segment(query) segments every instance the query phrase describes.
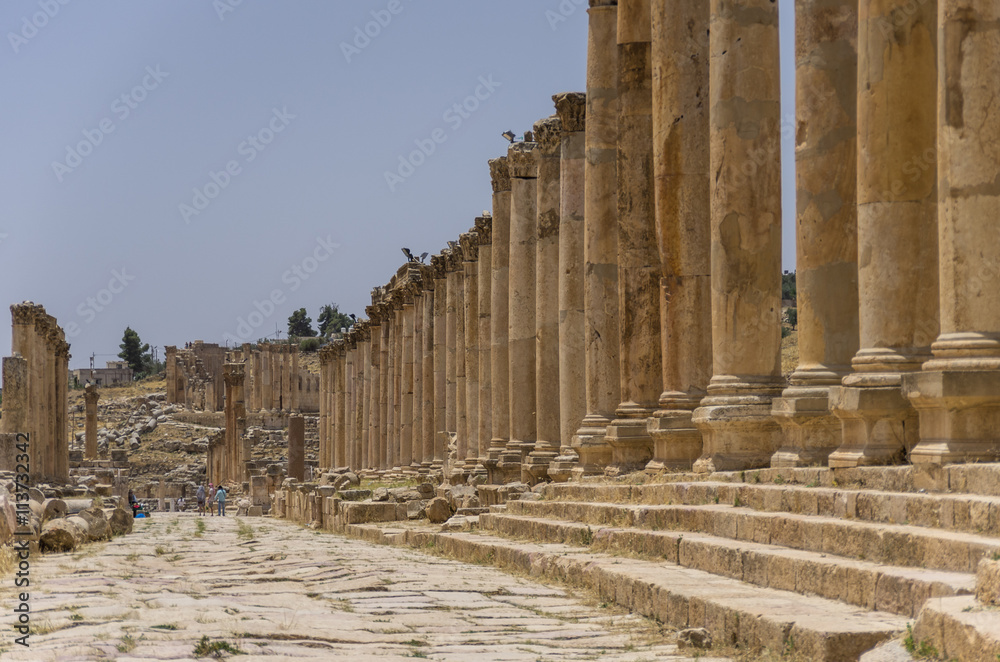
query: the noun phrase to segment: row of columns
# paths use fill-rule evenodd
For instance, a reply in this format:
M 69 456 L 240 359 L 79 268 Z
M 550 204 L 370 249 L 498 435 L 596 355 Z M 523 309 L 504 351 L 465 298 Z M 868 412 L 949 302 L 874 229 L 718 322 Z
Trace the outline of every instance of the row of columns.
M 933 463 L 997 458 L 1000 371 L 1000 231 L 994 221 L 1000 158 L 990 146 L 999 110 L 992 104 L 997 9 L 983 0 L 797 0 L 795 126 L 781 121 L 777 4 L 769 0 L 590 0 L 587 93 L 555 96 L 556 115 L 541 120 L 501 158 L 490 161 L 494 211 L 427 264 L 408 263 L 374 297 L 368 320 L 323 354 L 325 443 L 320 465 L 407 472 L 443 470 L 451 479 L 486 473 L 494 482 L 556 480 L 610 471 L 684 469 L 704 472 L 774 466 L 855 466 L 908 460 Z M 781 373 L 781 134 L 794 128 L 796 141 L 799 364 L 788 379 Z

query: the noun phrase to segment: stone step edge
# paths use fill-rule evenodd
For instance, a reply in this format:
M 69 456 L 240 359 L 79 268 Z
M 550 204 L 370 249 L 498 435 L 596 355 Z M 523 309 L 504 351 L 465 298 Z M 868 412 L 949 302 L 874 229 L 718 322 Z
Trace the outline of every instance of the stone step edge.
M 707 505 L 703 506 L 610 504 L 560 501 L 516 501 L 508 503 L 507 514 L 531 516 L 550 516 L 531 509 L 545 509 L 547 504 L 558 505 L 565 509 L 576 508 L 583 510 L 612 509 L 627 515 L 627 522 L 581 522 L 600 526 L 631 527 L 652 530 L 691 531 L 692 527 L 668 528 L 653 528 L 650 521 L 650 513 L 679 511 L 691 514 L 728 515 L 743 516 L 755 526 L 747 525 L 746 537 L 741 537 L 738 520 L 730 525 L 735 530 L 731 535 L 714 530 L 706 531 L 719 537 L 757 542 L 762 533 L 756 523 L 774 519 L 811 527 L 832 527 L 829 546 L 819 535 L 820 546 L 798 546 L 787 540 L 767 540 L 768 544 L 782 545 L 794 549 L 834 554 L 849 558 L 869 559 L 882 564 L 909 567 L 919 567 L 958 572 L 974 572 L 979 560 L 1000 551 L 1000 538 L 991 538 L 972 534 L 905 525 L 880 524 L 856 520 L 778 512 L 764 512 L 724 505 Z M 847 539 L 866 541 L 868 547 L 852 555 L 843 548 Z M 915 542 L 920 544 L 920 559 L 906 562 L 902 555 L 913 553 Z M 803 539 L 816 539 L 817 535 L 799 535 Z
M 506 538 L 539 540 L 586 547 L 609 553 L 639 551 L 639 557 L 649 559 L 654 556 L 682 566 L 755 585 L 835 600 L 863 608 L 914 617 L 927 598 L 971 594 L 976 585 L 973 574 L 899 567 L 847 559 L 834 555 L 748 541 L 737 541 L 701 533 L 647 530 L 616 527 L 592 527 L 582 523 L 544 518 L 499 514 L 480 515 L 478 528 Z M 529 524 L 532 536 L 520 537 L 502 527 L 505 523 L 522 522 Z M 806 568 L 819 569 L 819 572 L 807 573 Z
M 756 484 L 707 481 L 695 482 L 674 482 L 640 486 L 551 484 L 545 488 L 546 501 L 582 501 L 646 505 L 664 505 L 664 492 L 686 490 L 692 493 L 672 496 L 681 500 L 681 505 L 707 505 L 714 495 L 720 502 L 733 503 L 738 495 L 742 505 L 759 511 L 831 516 L 846 516 L 882 524 L 902 524 L 908 521 L 911 525 L 973 533 L 986 527 L 1000 515 L 1000 497 L 970 493 L 918 492 L 900 492 L 832 487 L 813 487 L 791 484 Z M 817 512 L 803 512 L 803 506 Z M 884 514 L 878 520 L 872 514 Z M 702 503 L 692 503 L 696 499 L 701 499 Z M 860 497 L 863 507 L 857 506 Z
M 591 590 L 603 600 L 612 601 L 628 610 L 678 628 L 703 627 L 709 630 L 718 644 L 736 646 L 754 652 L 769 650 L 781 653 L 792 649 L 806 659 L 827 662 L 855 660 L 864 652 L 904 631 L 907 620 L 900 616 L 863 610 L 822 598 L 749 585 L 739 581 L 674 565 L 597 554 L 566 545 L 518 543 L 481 534 L 432 532 L 409 529 L 384 530 L 376 525 L 359 524 L 342 527 L 336 532 L 371 542 L 422 549 L 468 562 L 491 565 Z
M 936 659 L 957 659 L 963 662 L 996 662 L 1000 657 L 1000 611 L 982 605 L 971 595 L 930 600 L 924 605 L 913 628 L 912 638 L 919 651 L 922 645 L 932 647 L 937 651 Z

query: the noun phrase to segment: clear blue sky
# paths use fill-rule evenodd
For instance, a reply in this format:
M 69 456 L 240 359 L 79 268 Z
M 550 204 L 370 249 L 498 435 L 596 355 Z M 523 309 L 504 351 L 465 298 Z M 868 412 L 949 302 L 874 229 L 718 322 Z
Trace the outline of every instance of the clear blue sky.
M 314 321 L 322 304 L 333 302 L 361 316 L 374 286 L 384 283 L 404 259 L 399 247 L 435 253 L 491 205 L 487 160 L 506 152 L 502 130 L 521 132 L 552 111 L 551 94 L 585 89 L 586 20 L 585 0 L 436 0 L 432 3 L 409 0 L 160 0 L 156 1 L 6 0 L 0 5 L 0 79 L 5 99 L 0 135 L 0 303 L 4 305 L 27 299 L 43 304 L 70 333 L 72 367 L 86 367 L 93 352 L 99 367 L 115 357 L 126 324 L 157 348 L 196 339 L 219 343 L 242 334 L 252 340 L 282 330 L 291 311 L 304 306 Z M 793 118 L 792 0 L 781 0 L 784 117 Z M 794 268 L 793 144 L 784 144 L 785 269 Z M 385 176 L 423 140 L 425 150 L 435 129 L 443 139 L 414 171 L 390 187 Z M 478 92 L 480 99 L 461 113 L 449 109 Z M 0 355 L 10 354 L 10 332 L 0 330 Z M 366 27 L 375 37 L 355 39 Z

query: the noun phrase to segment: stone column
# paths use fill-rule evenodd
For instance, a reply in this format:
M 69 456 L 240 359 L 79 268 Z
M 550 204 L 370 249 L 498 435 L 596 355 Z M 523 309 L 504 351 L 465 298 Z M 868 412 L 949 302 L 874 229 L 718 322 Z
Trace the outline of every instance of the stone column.
M 298 413 L 299 409 L 299 348 L 296 344 L 289 348 L 291 353 L 290 358 L 290 371 L 289 380 L 290 384 L 289 395 L 289 411 Z
M 784 384 L 780 367 L 781 230 L 779 59 L 778 55 L 778 6 L 769 0 L 746 0 L 735 13 L 728 0 L 712 0 L 710 35 L 710 116 L 712 188 L 711 211 L 712 235 L 711 276 L 714 372 L 706 396 L 692 418 L 703 434 L 703 451 L 693 468 L 699 472 L 749 469 L 769 465 L 779 438 L 778 427 L 771 415 L 772 400 L 780 394 Z
M 252 393 L 252 400 L 251 407 L 253 411 L 260 411 L 262 408 L 262 386 L 261 371 L 262 367 L 261 356 L 261 350 L 259 348 L 251 351 Z
M 399 465 L 403 471 L 409 471 L 413 460 L 412 432 L 413 408 L 413 355 L 414 317 L 415 313 L 412 292 L 407 285 L 402 311 L 402 329 L 400 353 L 401 357 L 400 380 L 400 444 Z
M 548 478 L 553 481 L 567 481 L 580 458 L 572 446 L 573 434 L 586 413 L 585 372 L 584 253 L 584 209 L 585 123 L 586 95 L 581 93 L 561 93 L 553 97 L 562 130 L 560 156 L 560 223 L 558 253 L 558 336 L 560 437 L 559 455 L 548 465 Z
M 387 315 L 389 329 L 387 359 L 388 370 L 386 374 L 386 414 L 387 418 L 386 453 L 386 471 L 393 471 L 397 466 L 399 433 L 397 408 L 398 404 L 398 382 L 397 378 L 398 364 L 398 357 L 397 350 L 399 339 L 397 324 L 397 311 L 398 299 L 394 292 L 390 297 Z
M 305 480 L 305 473 L 304 418 L 300 415 L 291 415 L 289 418 L 288 429 L 288 447 L 287 452 L 288 472 L 287 476 L 301 482 Z
M 663 393 L 659 395 L 658 409 L 649 420 L 649 431 L 654 441 L 654 455 L 646 470 L 689 469 L 702 452 L 702 435 L 692 422 L 692 413 L 704 397 L 712 373 L 710 173 L 709 92 L 709 4 L 703 0 L 653 0 L 652 27 L 654 192 L 657 236 L 661 265 L 661 307 L 663 367 Z
M 421 473 L 428 474 L 432 469 L 434 461 L 436 401 L 436 384 L 434 364 L 435 358 L 435 330 L 434 326 L 436 299 L 434 273 L 433 268 L 424 266 L 422 275 L 423 295 L 421 327 L 422 331 L 421 339 L 422 375 L 421 426 L 422 454 Z
M 901 389 L 903 373 L 919 372 L 939 331 L 936 141 L 937 137 L 937 0 L 918 2 L 861 0 L 859 4 L 857 202 L 860 349 L 852 361 L 853 373 L 843 378 L 842 386 L 830 388 L 830 408 L 842 422 L 842 445 L 828 457 L 829 467 L 849 467 L 897 462 L 918 443 L 919 435 L 918 415 Z
M 354 440 L 356 419 L 355 410 L 356 378 L 356 352 L 357 348 L 353 330 L 347 334 L 346 344 L 345 374 L 345 458 L 349 467 L 356 473 L 360 468 L 354 454 L 355 446 Z
M 448 305 L 449 289 L 445 270 L 447 260 L 444 255 L 434 255 L 431 259 L 434 281 L 434 416 L 434 449 L 432 467 L 433 471 L 440 471 L 443 466 L 449 418 L 447 402 L 451 391 L 449 387 L 448 356 L 449 339 L 453 333 L 449 324 Z
M 653 455 L 653 442 L 648 430 L 648 420 L 656 408 L 662 387 L 662 353 L 660 331 L 660 260 L 656 238 L 653 187 L 652 121 L 651 20 L 650 0 L 620 0 L 618 15 L 618 106 L 619 126 L 617 159 L 618 167 L 618 212 L 620 347 L 621 402 L 607 431 L 607 441 L 612 446 L 613 462 L 619 470 L 644 468 Z
M 241 482 L 244 464 L 251 457 L 244 457 L 244 450 L 242 442 L 246 413 L 244 394 L 245 374 L 244 363 L 225 363 L 223 371 L 223 375 L 225 394 L 224 406 L 225 416 L 225 442 L 223 447 L 221 475 L 225 481 Z
M 456 346 L 458 326 L 458 307 L 459 303 L 458 292 L 460 284 L 457 268 L 460 263 L 460 259 L 455 253 L 454 249 L 448 249 L 444 255 L 445 262 L 447 286 L 446 323 L 446 412 L 445 430 L 448 434 L 444 441 L 443 449 L 444 459 L 448 460 L 449 446 L 458 429 L 457 404 L 457 359 Z
M 464 259 L 463 295 L 465 330 L 464 336 L 465 344 L 466 404 L 466 420 L 465 469 L 470 473 L 475 470 L 479 454 L 479 347 L 478 252 L 479 246 L 478 235 L 472 231 L 461 235 Z
M 271 412 L 273 409 L 273 386 L 271 377 L 272 355 L 272 345 L 269 343 L 265 343 L 260 346 L 261 356 L 261 387 L 262 395 L 261 412 Z
M 506 156 L 489 161 L 493 191 L 491 233 L 493 238 L 491 280 L 491 410 L 492 430 L 487 465 L 490 483 L 503 484 L 520 476 L 520 466 L 517 467 L 516 475 L 500 475 L 498 468 L 498 463 L 510 439 L 509 362 L 509 294 L 510 214 L 511 192 L 509 171 Z
M 940 464 L 979 461 L 996 461 L 1000 450 L 1000 328 L 1000 232 L 1000 194 L 995 183 L 1000 180 L 1000 156 L 995 148 L 1000 120 L 994 99 L 1000 55 L 996 45 L 1000 31 L 1000 6 L 979 0 L 939 0 L 938 49 L 938 197 L 940 300 L 940 334 L 932 346 L 933 358 L 922 365 L 923 372 L 903 376 L 904 390 L 920 414 L 920 441 L 910 453 L 911 462 Z
M 394 362 L 392 392 L 393 406 L 394 435 L 391 445 L 392 466 L 394 471 L 402 471 L 403 429 L 404 424 L 403 411 L 404 386 L 403 382 L 404 362 L 404 346 L 406 342 L 404 335 L 404 311 L 405 305 L 402 292 L 398 292 L 398 301 L 394 311 L 394 334 L 395 338 L 393 350 Z
M 371 330 L 367 320 L 363 325 L 363 342 L 361 346 L 362 368 L 360 376 L 362 382 L 361 399 L 359 406 L 361 435 L 359 435 L 361 446 L 360 450 L 361 468 L 365 470 L 374 468 L 372 461 L 371 440 L 370 432 L 371 428 L 371 373 L 372 369 L 371 358 Z
M 346 390 L 347 378 L 346 345 L 345 341 L 341 340 L 335 344 L 334 367 L 333 375 L 335 382 L 335 426 L 334 457 L 333 468 L 340 468 L 347 467 L 346 446 L 347 441 L 346 418 L 347 395 Z
M 587 65 L 585 188 L 584 217 L 585 385 L 587 412 L 575 435 L 574 445 L 581 462 L 573 471 L 574 476 L 601 474 L 612 459 L 611 449 L 606 440 L 607 427 L 621 399 L 619 352 L 617 194 L 618 95 L 617 0 L 590 0 Z
M 422 420 L 423 408 L 423 349 L 422 345 L 423 333 L 422 325 L 423 321 L 423 308 L 424 302 L 419 282 L 410 282 L 415 291 L 413 316 L 414 322 L 412 349 L 412 392 L 412 444 L 411 471 L 418 472 L 422 468 L 423 460 L 423 424 Z
M 319 397 L 319 448 L 317 456 L 320 470 L 331 468 L 331 463 L 326 459 L 329 457 L 330 427 L 329 389 L 331 365 L 331 349 L 328 345 L 321 348 L 318 353 L 320 364 Z
M 98 459 L 97 427 L 98 425 L 97 416 L 97 407 L 100 395 L 95 384 L 88 384 L 85 388 L 85 414 L 86 418 L 85 425 L 85 458 L 91 460 Z M 9 408 L 12 403 L 8 403 Z
M 526 459 L 524 469 L 534 484 L 548 478 L 548 466 L 557 455 L 560 447 L 559 297 L 560 171 L 561 136 L 562 128 L 559 117 L 549 117 L 535 123 L 533 129 L 537 146 L 534 152 L 537 164 L 536 202 L 535 289 L 536 440 L 534 448 Z
M 173 404 L 179 404 L 183 402 L 182 397 L 177 388 L 176 346 L 165 346 L 165 374 L 167 401 Z
M 455 269 L 456 303 L 455 361 L 456 369 L 456 454 L 450 481 L 457 483 L 465 482 L 468 472 L 466 461 L 468 446 L 468 403 L 466 361 L 466 288 L 464 264 L 465 258 L 460 245 L 455 243 L 453 250 L 456 261 Z
M 391 379 L 390 352 L 391 324 L 391 310 L 387 302 L 383 300 L 380 313 L 382 338 L 381 342 L 379 398 L 380 420 L 380 467 L 384 472 L 392 468 L 389 462 L 389 439 L 390 435 L 389 398 Z
M 16 350 L 13 356 L 2 358 L 3 380 L 3 389 L 4 415 L 0 420 L 0 432 L 13 434 L 24 433 L 29 433 L 28 417 L 30 397 L 29 390 L 29 371 L 28 362 Z M 14 471 L 13 467 L 2 466 L 3 470 Z M 96 445 L 96 428 L 93 436 Z M 15 453 L 9 457 L 14 458 Z
M 371 368 L 369 402 L 370 409 L 369 428 L 370 464 L 373 470 L 379 471 L 383 470 L 383 448 L 381 432 L 381 364 L 382 322 L 376 298 L 373 294 L 373 305 L 365 308 L 370 321 L 370 358 Z
M 477 268 L 478 298 L 478 350 L 479 361 L 478 376 L 479 380 L 478 393 L 478 448 L 475 472 L 487 475 L 488 452 L 492 438 L 492 379 L 491 372 L 492 350 L 491 327 L 492 299 L 492 285 L 490 271 L 492 267 L 492 217 L 487 214 L 476 219 L 476 234 L 479 242 Z
M 57 372 L 55 385 L 56 391 L 56 475 L 64 483 L 69 483 L 69 435 L 68 402 L 69 374 L 70 344 L 65 341 L 63 331 L 59 328 L 59 337 L 56 356 L 57 360 Z
M 536 370 L 535 271 L 537 232 L 536 227 L 537 205 L 537 167 L 535 153 L 536 143 L 531 141 L 513 143 L 508 150 L 508 166 L 511 178 L 511 195 L 509 297 L 509 341 L 510 441 L 507 446 L 509 452 L 501 456 L 500 463 L 505 466 L 514 460 L 513 454 L 517 452 L 517 462 L 523 466 L 523 461 L 534 448 L 536 437 Z M 530 476 L 522 474 L 522 480 L 530 480 Z
M 782 428 L 782 446 L 771 459 L 771 467 L 826 465 L 829 454 L 841 445 L 841 423 L 829 410 L 829 387 L 838 385 L 850 371 L 850 361 L 859 348 L 857 230 L 857 35 L 858 0 L 797 0 L 796 43 L 796 164 L 797 196 L 796 251 L 797 318 L 799 363 L 780 399 L 774 401 L 773 414 Z

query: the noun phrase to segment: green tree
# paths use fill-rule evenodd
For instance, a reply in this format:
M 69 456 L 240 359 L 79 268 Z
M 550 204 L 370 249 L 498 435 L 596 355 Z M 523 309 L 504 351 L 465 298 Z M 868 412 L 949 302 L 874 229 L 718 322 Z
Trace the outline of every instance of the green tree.
M 289 336 L 304 337 L 312 337 L 316 335 L 316 331 L 312 327 L 312 320 L 308 316 L 305 308 L 300 308 L 292 313 L 288 320 L 288 332 Z
M 147 366 L 148 356 L 150 349 L 149 344 L 143 344 L 138 334 L 128 326 L 124 333 L 118 356 L 126 362 L 136 375 L 144 373 Z
M 796 280 L 796 273 L 785 271 L 782 276 L 782 291 L 781 295 L 782 299 L 786 299 L 794 301 L 797 299 Z
M 327 337 L 334 333 L 339 332 L 341 328 L 350 329 L 354 322 L 350 316 L 339 311 L 339 306 L 335 303 L 322 306 L 317 321 L 319 326 L 320 334 Z

